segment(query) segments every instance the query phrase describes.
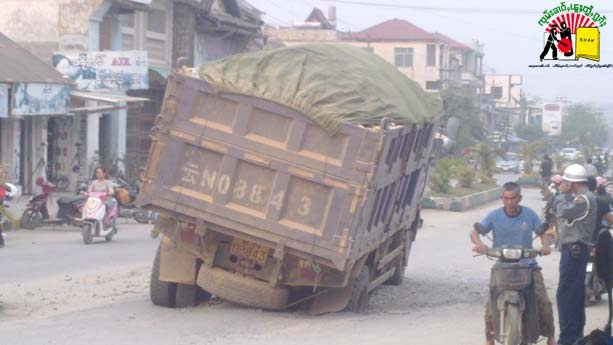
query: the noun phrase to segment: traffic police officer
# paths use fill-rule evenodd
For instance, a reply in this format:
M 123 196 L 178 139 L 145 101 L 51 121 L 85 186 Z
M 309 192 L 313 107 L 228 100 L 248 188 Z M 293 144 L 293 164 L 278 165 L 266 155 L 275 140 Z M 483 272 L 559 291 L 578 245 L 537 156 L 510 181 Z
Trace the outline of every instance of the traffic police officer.
M 577 339 L 583 336 L 583 330 L 585 323 L 585 282 L 586 268 L 589 256 L 588 247 L 591 243 L 596 221 L 596 197 L 587 189 L 587 173 L 584 167 L 574 163 L 565 169 L 563 178 L 564 182 L 560 186 L 560 194 L 556 201 L 556 214 L 561 224 L 560 229 L 560 236 L 561 254 L 559 283 L 557 293 L 557 299 L 560 329 L 559 345 L 573 345 Z

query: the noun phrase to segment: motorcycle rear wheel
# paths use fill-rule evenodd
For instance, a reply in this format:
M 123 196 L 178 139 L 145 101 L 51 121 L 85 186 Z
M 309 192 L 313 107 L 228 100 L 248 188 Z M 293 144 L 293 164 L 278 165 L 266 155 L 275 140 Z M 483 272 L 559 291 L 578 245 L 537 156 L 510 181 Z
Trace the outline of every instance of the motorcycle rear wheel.
M 504 332 L 505 336 L 504 341 L 504 345 L 519 345 L 521 341 L 522 336 L 521 327 L 521 314 L 517 305 L 508 304 L 507 308 L 504 326 Z
M 113 231 L 107 235 L 105 236 L 105 240 L 108 242 L 112 241 L 113 237 L 117 232 L 117 230 L 115 226 L 113 226 Z
M 136 211 L 133 214 L 134 219 L 139 223 L 142 224 L 148 224 L 149 222 L 149 212 L 146 210 L 141 209 Z
M 21 228 L 27 229 L 30 230 L 34 230 L 38 225 L 39 227 L 42 223 L 42 215 L 41 213 L 36 211 L 32 208 L 29 208 L 25 210 L 24 211 L 21 218 L 20 223 Z

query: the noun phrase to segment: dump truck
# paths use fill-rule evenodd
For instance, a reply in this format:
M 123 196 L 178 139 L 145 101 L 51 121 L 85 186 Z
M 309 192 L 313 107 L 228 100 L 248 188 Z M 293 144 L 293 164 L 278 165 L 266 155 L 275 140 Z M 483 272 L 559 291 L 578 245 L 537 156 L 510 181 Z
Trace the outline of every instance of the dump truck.
M 370 292 L 382 283 L 397 285 L 402 283 L 412 244 L 421 225 L 420 203 L 433 161 L 433 150 L 441 106 L 440 100 L 428 94 L 386 61 L 362 49 L 338 44 L 316 44 L 237 55 L 196 69 L 177 70 L 170 75 L 161 111 L 152 130 L 152 144 L 146 169 L 146 178 L 138 203 L 159 212 L 153 233 L 162 237 L 151 272 L 150 297 L 154 304 L 169 307 L 191 307 L 213 296 L 243 305 L 272 310 L 303 304 L 314 314 L 344 310 L 362 312 L 368 305 Z

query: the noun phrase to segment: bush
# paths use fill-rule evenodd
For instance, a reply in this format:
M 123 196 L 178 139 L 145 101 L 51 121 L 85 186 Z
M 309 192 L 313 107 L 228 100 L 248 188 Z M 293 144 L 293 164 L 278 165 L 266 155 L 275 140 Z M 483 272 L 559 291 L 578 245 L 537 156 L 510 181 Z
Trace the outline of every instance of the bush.
M 464 164 L 464 165 L 457 168 L 457 172 L 456 175 L 458 179 L 460 185 L 465 188 L 471 188 L 475 180 L 476 175 L 474 170 L 469 166 Z
M 479 158 L 480 171 L 484 175 L 491 177 L 494 175 L 496 165 L 495 158 L 495 154 L 489 145 L 485 143 L 480 143 L 482 144 L 477 145 L 477 150 Z
M 485 175 L 481 175 L 481 183 L 484 184 L 494 184 L 496 183 L 496 179 L 492 177 Z
M 454 171 L 459 165 L 464 164 L 459 158 L 446 158 L 438 160 L 435 168 L 430 180 L 432 191 L 440 193 L 447 193 L 451 191 L 450 179 L 454 176 Z

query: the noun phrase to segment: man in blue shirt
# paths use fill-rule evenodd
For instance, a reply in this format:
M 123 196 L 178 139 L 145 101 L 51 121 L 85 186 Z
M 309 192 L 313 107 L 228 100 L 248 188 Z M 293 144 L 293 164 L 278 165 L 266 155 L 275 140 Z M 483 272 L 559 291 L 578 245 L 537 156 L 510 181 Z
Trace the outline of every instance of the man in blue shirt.
M 542 222 L 538 216 L 532 209 L 519 205 L 522 199 L 521 188 L 516 182 L 509 182 L 503 185 L 503 207 L 490 212 L 481 223 L 481 233 L 474 229 L 470 235 L 471 240 L 474 245 L 473 251 L 482 254 L 486 254 L 487 246 L 481 241 L 480 236 L 484 236 L 493 231 L 493 246 L 497 248 L 505 246 L 520 246 L 524 248 L 532 248 L 533 235 Z M 554 333 L 555 334 L 552 305 L 547 294 L 541 270 L 534 259 L 528 259 L 524 261 L 534 267 L 533 280 L 539 315 L 539 322 L 540 334 L 548 338 L 547 345 L 555 345 Z M 485 324 L 486 328 L 486 345 L 494 345 L 494 335 L 489 297 L 486 304 Z M 540 236 L 542 244 L 541 255 L 549 255 L 551 251 L 547 235 L 544 234 Z

